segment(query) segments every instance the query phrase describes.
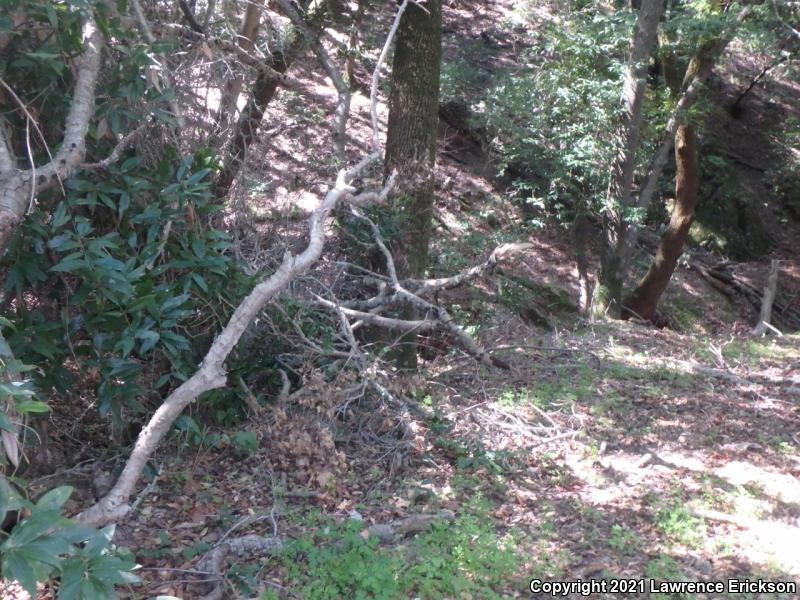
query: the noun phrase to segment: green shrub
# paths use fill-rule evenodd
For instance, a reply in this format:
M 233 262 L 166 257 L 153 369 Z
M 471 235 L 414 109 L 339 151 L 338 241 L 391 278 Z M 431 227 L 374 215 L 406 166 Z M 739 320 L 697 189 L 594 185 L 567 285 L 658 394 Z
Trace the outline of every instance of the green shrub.
M 6 479 L 0 476 L 0 522 L 11 511 L 27 510 L 28 514 L 8 533 L 0 532 L 0 563 L 3 577 L 19 582 L 32 597 L 37 597 L 37 582 L 59 579 L 58 600 L 105 600 L 117 597 L 114 589 L 116 585 L 138 582 L 138 578 L 130 572 L 136 566 L 128 553 L 113 548 L 111 543 L 114 533 L 114 526 L 97 530 L 78 526 L 62 515 L 62 508 L 73 488 L 66 486 L 51 490 L 34 503 L 29 501 L 10 487 Z
M 231 244 L 227 234 L 198 224 L 215 209 L 209 202 L 210 168 L 203 166 L 206 157 L 201 154 L 180 160 L 175 168 L 166 158 L 155 172 L 144 167 L 140 157 L 133 156 L 102 174 L 81 174 L 66 182 L 66 197 L 57 204 L 51 215 L 45 210 L 36 210 L 22 226 L 2 263 L 6 269 L 5 288 L 18 298 L 31 293 L 41 304 L 40 310 L 28 310 L 23 301 L 4 323 L 4 333 L 18 358 L 41 368 L 31 376 L 39 388 L 66 392 L 73 383 L 75 373 L 64 366 L 72 358 L 85 376 L 93 372 L 98 380 L 96 392 L 101 415 L 110 412 L 119 418 L 122 406 L 141 411 L 146 386 L 156 392 L 190 377 L 209 342 L 253 280 L 227 251 Z M 144 376 L 144 364 L 163 364 L 154 383 Z

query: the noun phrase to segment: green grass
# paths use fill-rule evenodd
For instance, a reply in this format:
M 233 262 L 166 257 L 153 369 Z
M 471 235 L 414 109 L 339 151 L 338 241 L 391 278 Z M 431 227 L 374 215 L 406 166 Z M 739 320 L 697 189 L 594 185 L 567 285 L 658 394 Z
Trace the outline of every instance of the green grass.
M 462 597 L 485 598 L 502 598 L 507 585 L 524 586 L 523 582 L 514 580 L 522 561 L 515 538 L 496 534 L 490 512 L 490 502 L 476 492 L 462 508 L 454 523 L 438 522 L 406 543 L 387 546 L 380 545 L 375 537 L 365 536 L 363 523 L 356 521 L 336 522 L 318 517 L 310 519 L 315 532 L 290 542 L 278 560 L 284 576 L 282 584 L 306 600 L 322 600 L 343 598 L 364 599 L 387 599 L 418 597 L 429 599 Z M 261 597 L 266 600 L 278 597 L 269 590 Z
M 671 540 L 688 547 L 695 548 L 701 546 L 706 537 L 706 525 L 703 519 L 694 515 L 681 500 L 676 498 L 675 502 L 661 508 L 655 516 L 656 524 Z

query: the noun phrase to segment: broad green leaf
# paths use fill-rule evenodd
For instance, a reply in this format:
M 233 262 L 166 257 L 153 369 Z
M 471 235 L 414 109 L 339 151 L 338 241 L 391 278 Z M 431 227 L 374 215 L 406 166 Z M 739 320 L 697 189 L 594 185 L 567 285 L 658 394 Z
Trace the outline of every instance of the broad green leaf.
M 86 544 L 84 548 L 84 554 L 91 556 L 99 556 L 102 551 L 108 547 L 112 540 L 115 532 L 115 525 L 111 524 L 99 530 L 95 530 L 93 535 Z
M 53 229 L 57 229 L 62 226 L 69 221 L 71 217 L 67 211 L 67 202 L 61 202 L 56 209 L 53 215 L 52 226 Z
M 194 185 L 201 181 L 211 170 L 207 168 L 205 168 L 195 173 L 186 180 L 186 184 L 190 186 Z
M 176 308 L 185 303 L 189 298 L 189 294 L 183 294 L 167 299 L 162 305 L 161 310 L 165 313 L 172 309 Z
M 160 338 L 159 333 L 151 330 L 146 331 L 141 331 L 136 333 L 136 337 L 143 340 L 139 350 L 140 353 L 143 354 L 153 348 Z
M 38 500 L 36 506 L 40 508 L 51 509 L 57 509 L 61 508 L 71 495 L 74 489 L 72 486 L 60 486 L 49 491 Z
M 18 554 L 28 560 L 33 564 L 37 562 L 53 567 L 59 567 L 61 560 L 61 556 L 70 553 L 74 546 L 60 539 L 55 534 L 42 539 L 37 540 L 26 545 L 18 549 Z
M 192 272 L 191 276 L 194 281 L 201 290 L 206 293 L 208 292 L 208 285 L 205 279 L 198 273 Z
M 250 431 L 238 431 L 233 438 L 233 443 L 243 449 L 254 452 L 258 449 L 258 444 L 257 439 L 254 433 Z
M 73 272 L 85 266 L 85 263 L 82 252 L 77 255 L 69 255 L 63 259 L 57 264 L 49 269 L 52 272 Z
M 7 551 L 14 549 L 21 549 L 43 535 L 49 530 L 55 527 L 67 526 L 71 522 L 60 514 L 59 510 L 53 509 L 41 508 L 34 506 L 33 514 L 16 526 L 9 537 L 3 544 L 0 549 Z
M 63 562 L 61 569 L 61 580 L 57 600 L 74 600 L 78 599 L 84 579 L 85 566 L 82 560 L 76 557 L 72 557 Z
M 0 523 L 4 522 L 7 513 L 9 509 L 11 494 L 9 483 L 7 481 L 4 476 L 0 476 Z
M 47 242 L 47 246 L 52 249 L 57 251 L 64 252 L 75 249 L 80 245 L 72 238 L 72 233 L 63 233 L 51 239 Z
M 25 414 L 46 414 L 50 412 L 49 406 L 44 402 L 36 400 L 23 399 L 21 400 L 15 400 L 15 406 L 19 412 Z
M 9 579 L 18 581 L 27 592 L 34 598 L 37 596 L 36 587 L 37 580 L 34 568 L 27 560 L 16 553 L 16 552 L 7 552 L 2 562 L 2 567 L 3 575 Z
M 26 381 L 20 382 L 0 382 L 0 394 L 17 398 L 31 397 L 35 395 L 35 391 L 30 386 L 30 382 Z
M 13 424 L 9 419 L 7 413 L 0 408 L 0 429 L 1 429 L 13 434 L 17 432 Z M 0 522 L 2 522 L 1 518 Z

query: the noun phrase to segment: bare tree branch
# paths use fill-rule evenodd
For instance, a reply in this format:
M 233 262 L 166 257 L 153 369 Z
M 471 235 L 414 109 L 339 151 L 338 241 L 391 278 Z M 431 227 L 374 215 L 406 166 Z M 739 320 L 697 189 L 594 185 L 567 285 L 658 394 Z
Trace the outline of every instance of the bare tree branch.
M 132 7 L 145 37 L 150 44 L 154 44 L 157 41 L 154 35 L 138 0 L 131 0 Z M 181 110 L 177 102 L 173 97 L 167 101 L 176 120 L 177 127 L 182 129 L 185 125 L 185 121 Z M 174 89 L 172 78 L 167 67 L 163 64 L 158 64 L 154 59 L 153 61 L 159 68 L 159 76 L 170 89 Z M 166 61 L 162 52 L 162 61 Z
M 82 162 L 85 152 L 85 140 L 94 107 L 95 87 L 101 61 L 102 34 L 96 25 L 91 14 L 87 13 L 82 26 L 83 51 L 77 65 L 77 77 L 69 110 L 65 123 L 65 131 L 61 147 L 55 157 L 44 166 L 27 170 L 12 169 L 0 172 L 0 256 L 4 252 L 12 235 L 28 208 L 31 196 L 50 188 L 69 176 Z
M 145 122 L 138 127 L 121 138 L 107 157 L 96 163 L 82 163 L 79 167 L 87 169 L 104 169 L 118 161 L 124 151 L 128 149 L 133 143 L 149 126 L 149 122 Z
M 397 175 L 393 172 L 379 193 L 354 195 L 355 189 L 352 184 L 380 155 L 374 152 L 348 170 L 341 170 L 333 187 L 328 191 L 319 207 L 313 211 L 308 220 L 308 242 L 306 247 L 297 257 L 287 251 L 278 269 L 255 286 L 235 310 L 227 325 L 216 337 L 197 371 L 169 395 L 141 431 L 122 472 L 113 487 L 103 498 L 77 516 L 77 520 L 84 525 L 97 526 L 120 520 L 131 511 L 129 500 L 147 461 L 183 410 L 205 392 L 225 386 L 227 378 L 224 362 L 250 324 L 264 307 L 296 278 L 308 270 L 321 256 L 325 242 L 325 224 L 332 210 L 342 201 L 359 202 L 374 198 L 385 199 L 396 182 Z M 375 69 L 383 67 L 380 61 Z
M 197 21 L 194 14 L 186 1 L 187 0 L 179 0 L 178 3 L 181 11 L 184 17 L 189 25 L 193 30 L 197 32 L 205 35 L 204 29 L 200 25 Z
M 381 148 L 377 110 L 377 104 L 378 90 L 380 74 L 377 67 L 373 73 L 370 91 L 370 95 L 372 100 L 370 110 L 372 129 L 373 134 L 372 139 L 373 150 L 378 152 Z M 378 61 L 379 66 L 385 62 L 391 47 L 391 43 L 399 26 L 402 16 L 408 5 L 409 0 L 403 0 L 403 3 L 399 7 L 380 55 Z
M 484 364 L 505 369 L 511 368 L 505 363 L 493 357 L 456 323 L 445 309 L 427 301 L 405 288 L 398 279 L 396 266 L 392 255 L 383 240 L 378 227 L 373 221 L 356 210 L 352 209 L 354 215 L 368 224 L 372 231 L 374 239 L 384 257 L 389 275 L 391 296 L 383 294 L 375 299 L 383 306 L 399 303 L 411 306 L 426 314 L 425 320 L 407 320 L 385 317 L 372 313 L 357 311 L 344 314 L 359 318 L 371 324 L 408 331 L 424 331 L 432 327 L 446 330 L 460 347 Z M 485 263 L 451 278 L 419 282 L 418 288 L 428 293 L 451 286 L 459 285 L 495 266 L 500 257 L 506 257 L 517 251 L 531 247 L 531 244 L 507 244 L 496 249 Z M 336 310 L 352 310 L 335 304 Z

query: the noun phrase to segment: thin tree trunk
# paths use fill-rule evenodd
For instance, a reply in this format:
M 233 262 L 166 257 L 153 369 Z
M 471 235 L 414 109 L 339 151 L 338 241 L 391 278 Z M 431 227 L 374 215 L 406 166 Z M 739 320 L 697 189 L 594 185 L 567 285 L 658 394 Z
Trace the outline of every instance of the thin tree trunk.
M 367 0 L 358 0 L 356 12 L 353 18 L 348 39 L 346 66 L 346 74 L 347 84 L 352 92 L 355 88 L 355 55 L 359 46 L 359 31 L 362 24 L 367 4 Z
M 400 279 L 422 277 L 427 266 L 431 234 L 434 194 L 434 170 L 436 151 L 440 78 L 442 18 L 442 0 L 429 0 L 422 9 L 418 4 L 410 4 L 403 15 L 398 31 L 393 62 L 385 161 L 385 171 L 387 175 L 396 169 L 401 183 L 396 195 L 396 213 L 400 232 L 392 247 Z M 403 340 L 396 358 L 399 366 L 411 369 L 416 368 L 416 335 L 412 333 Z M 403 314 L 403 318 L 413 318 L 414 314 Z
M 657 26 L 664 9 L 663 0 L 643 0 L 632 40 L 626 76 L 621 97 L 622 117 L 616 135 L 618 152 L 611 166 L 611 175 L 603 220 L 604 244 L 599 271 L 592 304 L 592 315 L 598 317 L 607 315 L 619 317 L 624 273 L 622 259 L 625 231 L 624 211 L 631 206 L 631 193 L 635 164 L 635 154 L 638 147 L 648 64 L 656 39 Z
M 78 168 L 85 156 L 85 140 L 90 120 L 94 113 L 95 87 L 100 67 L 103 38 L 91 15 L 87 15 L 83 25 L 83 52 L 78 62 L 76 79 L 72 99 L 65 123 L 63 141 L 58 152 L 52 160 L 44 165 L 24 170 L 18 168 L 16 158 L 13 154 L 11 142 L 7 139 L 4 129 L 0 126 L 0 257 L 4 254 L 17 227 L 24 217 L 34 197 L 45 190 L 57 186 Z
M 794 55 L 790 54 L 785 54 L 785 55 L 778 57 L 770 63 L 764 66 L 757 76 L 753 78 L 747 88 L 742 92 L 740 94 L 731 106 L 730 110 L 732 115 L 737 119 L 741 114 L 741 110 L 740 106 L 743 101 L 752 90 L 766 75 L 769 71 L 789 60 Z
M 765 285 L 761 308 L 759 321 L 752 332 L 754 336 L 760 336 L 764 334 L 768 328 L 773 329 L 781 333 L 770 324 L 772 309 L 776 294 L 779 269 L 779 261 L 773 259 L 771 263 L 766 285 Z
M 699 177 L 696 143 L 696 135 L 692 126 L 685 124 L 679 126 L 675 138 L 676 182 L 676 197 L 669 224 L 662 237 L 653 262 L 646 274 L 624 303 L 623 316 L 627 318 L 634 317 L 650 320 L 654 317 L 658 304 L 670 280 L 682 252 L 694 219 L 698 195 Z
M 236 112 L 238 100 L 244 83 L 243 75 L 237 75 L 227 81 L 217 114 L 217 136 L 212 145 L 217 146 L 220 140 L 226 138 L 226 133 L 230 126 Z M 255 49 L 255 42 L 260 24 L 262 6 L 255 2 L 251 2 L 247 6 L 241 27 L 241 31 L 238 37 L 237 42 L 243 49 L 250 53 Z
M 587 253 L 587 244 L 590 231 L 591 225 L 586 214 L 582 212 L 576 217 L 574 225 L 574 238 L 576 258 L 576 262 L 579 279 L 579 297 L 578 308 L 580 313 L 584 315 L 588 314 L 590 306 L 591 294 L 591 285 L 588 272 L 589 264 Z
M 651 205 L 657 184 L 667 162 L 679 126 L 685 123 L 688 112 L 697 99 L 715 64 L 733 38 L 739 24 L 747 18 L 752 11 L 752 7 L 746 7 L 738 13 L 734 23 L 716 39 L 703 44 L 689 63 L 681 85 L 682 92 L 669 81 L 673 95 L 677 100 L 673 111 L 668 120 L 661 143 L 652 161 L 638 198 L 637 205 L 638 209 L 646 209 Z M 638 225 L 634 224 L 627 229 L 623 251 L 622 266 L 623 270 L 627 269 L 633 249 L 638 241 L 639 229 Z
M 250 97 L 238 120 L 230 139 L 222 169 L 215 183 L 213 196 L 220 202 L 228 193 L 243 165 L 250 147 L 255 140 L 267 107 L 276 95 L 279 83 L 274 73 L 282 74 L 286 73 L 294 60 L 309 46 L 305 36 L 296 31 L 289 34 L 292 38 L 287 41 L 285 50 L 274 50 L 267 59 L 267 69 L 259 73 L 254 84 Z M 327 2 L 316 3 L 316 9 L 305 16 L 309 28 L 315 35 L 319 35 L 327 13 Z

